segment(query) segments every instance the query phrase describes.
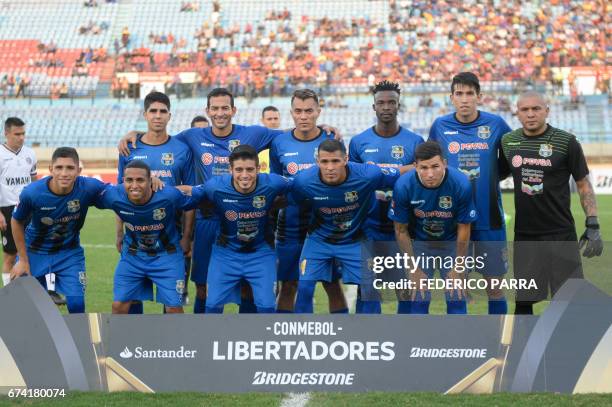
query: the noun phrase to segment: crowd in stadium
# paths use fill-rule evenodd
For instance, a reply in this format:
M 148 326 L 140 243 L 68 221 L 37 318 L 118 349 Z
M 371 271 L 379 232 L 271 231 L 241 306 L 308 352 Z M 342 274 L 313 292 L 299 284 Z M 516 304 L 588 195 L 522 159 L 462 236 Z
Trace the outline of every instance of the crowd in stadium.
M 605 66 L 606 37 L 609 27 L 605 20 L 605 3 L 599 1 L 553 0 L 530 8 L 528 4 L 518 1 L 503 4 L 455 1 L 428 2 L 390 0 L 386 21 L 376 20 L 367 15 L 359 18 L 315 18 L 306 14 L 297 16 L 287 9 L 269 10 L 263 21 L 240 23 L 225 19 L 221 2 L 213 1 L 212 10 L 199 27 L 194 26 L 192 39 L 180 37 L 170 32 L 151 32 L 148 38 L 133 39 L 128 24 L 114 43 L 114 51 L 102 48 L 95 52 L 103 54 L 101 61 L 109 54 L 115 59 L 114 71 L 197 71 L 201 86 L 207 90 L 217 86 L 231 86 L 235 95 L 286 95 L 296 86 L 313 86 L 324 90 L 342 83 L 369 84 L 376 73 L 403 83 L 418 83 L 442 81 L 455 71 L 468 70 L 476 71 L 484 81 L 526 81 L 559 82 L 550 68 L 569 66 Z M 67 63 L 43 49 L 39 56 L 32 61 L 31 67 L 58 67 Z M 109 28 L 109 22 L 90 21 L 79 28 L 80 35 L 97 34 Z M 183 2 L 181 12 L 196 12 L 199 2 Z M 170 52 L 160 52 L 153 49 L 156 44 L 172 45 Z M 86 2 L 87 7 L 109 7 L 95 2 Z M 73 69 L 73 74 L 84 74 L 85 69 Z M 229 46 L 220 46 L 220 40 L 229 40 Z M 75 68 L 77 60 L 68 62 L 68 67 Z M 11 87 L 9 94 L 17 94 Z

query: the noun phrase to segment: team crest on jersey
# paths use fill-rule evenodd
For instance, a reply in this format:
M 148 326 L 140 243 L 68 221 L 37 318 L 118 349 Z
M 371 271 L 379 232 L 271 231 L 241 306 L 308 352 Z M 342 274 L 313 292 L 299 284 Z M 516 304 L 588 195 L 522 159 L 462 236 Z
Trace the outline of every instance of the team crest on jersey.
M 161 161 L 163 165 L 170 166 L 174 164 L 174 160 L 173 153 L 162 153 L 161 157 Z
M 175 287 L 176 291 L 179 295 L 183 295 L 185 290 L 185 281 L 181 279 L 182 280 L 176 280 L 176 284 Z
M 491 133 L 490 127 L 488 126 L 479 126 L 477 130 L 477 134 L 479 138 L 483 139 L 487 139 L 490 137 Z
M 263 208 L 266 204 L 266 200 L 264 195 L 259 195 L 261 196 L 255 196 L 253 199 L 253 206 L 258 209 Z
M 545 158 L 546 158 L 551 156 L 553 152 L 553 146 L 550 144 L 541 144 L 540 147 L 539 151 L 539 155 Z
M 166 213 L 165 208 L 158 208 L 153 211 L 153 219 L 158 221 L 163 219 L 166 217 Z
M 237 139 L 233 140 L 229 140 L 228 144 L 228 148 L 231 153 L 236 147 L 238 147 L 240 144 L 240 140 L 236 140 Z
M 74 213 L 79 211 L 80 209 L 80 201 L 77 199 L 73 200 L 71 200 L 67 202 L 67 208 L 69 212 Z
M 404 147 L 400 145 L 395 145 L 397 146 L 392 146 L 391 153 L 392 158 L 396 159 L 400 159 L 404 157 Z
M 352 203 L 358 200 L 358 195 L 357 191 L 348 191 L 350 192 L 345 192 L 345 201 L 348 203 Z
M 439 199 L 439 204 L 440 208 L 445 209 L 450 209 L 452 206 L 452 198 L 449 196 L 441 196 Z

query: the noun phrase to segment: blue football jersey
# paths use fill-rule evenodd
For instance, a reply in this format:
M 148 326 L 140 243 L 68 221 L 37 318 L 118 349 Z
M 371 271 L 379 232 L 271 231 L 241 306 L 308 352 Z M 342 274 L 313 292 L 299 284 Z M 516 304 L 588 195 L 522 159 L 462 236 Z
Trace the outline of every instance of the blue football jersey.
M 180 141 L 188 145 L 194 158 L 195 174 L 195 184 L 203 184 L 214 176 L 230 173 L 229 156 L 234 148 L 240 145 L 249 145 L 255 148 L 258 152 L 267 149 L 275 136 L 284 132 L 280 130 L 274 130 L 259 126 L 245 126 L 233 124 L 231 134 L 226 137 L 218 137 L 213 134 L 211 127 L 203 128 L 193 128 L 185 130 L 175 136 Z M 213 217 L 217 215 L 207 210 L 204 205 L 198 213 L 198 217 Z
M 501 137 L 512 130 L 500 116 L 485 112 L 479 111 L 477 119 L 470 123 L 462 123 L 457 120 L 454 113 L 437 118 L 430 128 L 429 139 L 440 143 L 450 166 L 458 169 L 467 175 L 471 183 L 476 207 L 478 211 L 478 219 L 473 226 L 475 230 L 485 230 L 504 228 L 503 211 L 499 183 L 498 161 L 501 157 Z
M 349 149 L 349 160 L 353 162 L 375 164 L 382 168 L 396 168 L 414 163 L 414 154 L 416 147 L 424 141 L 421 136 L 401 127 L 397 133 L 390 137 L 383 137 L 376 133 L 374 126 L 351 138 Z M 393 233 L 393 222 L 389 220 L 387 214 L 392 196 L 392 187 L 374 191 L 376 199 L 366 222 L 366 227 L 371 228 L 377 232 L 391 234 Z
M 122 255 L 128 254 L 143 257 L 149 257 L 180 252 L 181 248 L 179 244 L 180 236 L 176 226 L 176 211 L 193 209 L 201 199 L 201 192 L 195 189 L 191 197 L 183 195 L 180 191 L 173 187 L 166 187 L 153 193 L 151 198 L 146 204 L 138 205 L 129 200 L 123 184 L 119 185 L 107 185 L 97 199 L 96 206 L 102 209 L 112 209 L 124 223 L 125 234 L 122 249 Z
M 328 134 L 320 128 L 319 136 L 312 140 L 304 141 L 294 137 L 293 130 L 275 137 L 270 147 L 270 169 L 271 173 L 282 175 L 288 178 L 293 178 L 301 171 L 316 165 L 317 150 L 322 141 L 334 139 L 334 134 Z M 276 240 L 281 241 L 294 240 L 303 241 L 306 236 L 311 214 L 310 208 L 305 205 L 295 205 L 291 204 L 279 212 L 276 229 Z
M 301 172 L 295 177 L 292 192 L 290 196 L 293 203 L 310 205 L 312 209 L 312 217 L 308 233 L 308 238 L 313 238 L 323 242 L 334 244 L 344 244 L 354 242 L 365 238 L 363 227 L 374 200 L 374 191 L 383 188 L 391 188 L 399 175 L 399 171 L 393 168 L 385 169 L 374 165 L 349 162 L 347 166 L 347 179 L 340 185 L 328 185 L 321 180 L 318 167 L 313 167 Z
M 478 216 L 472 196 L 471 186 L 466 176 L 458 170 L 448 167 L 441 185 L 436 188 L 425 187 L 421 182 L 415 169 L 410 171 L 399 178 L 394 187 L 393 199 L 389 212 L 389 218 L 394 221 L 409 225 L 409 232 L 412 239 L 427 241 L 447 241 L 456 240 L 458 223 L 466 224 L 475 222 Z
M 193 158 L 192 153 L 188 146 L 178 140 L 174 137 L 170 136 L 165 143 L 158 145 L 153 145 L 147 144 L 142 141 L 142 137 L 139 137 L 136 143 L 136 148 L 132 148 L 130 143 L 130 155 L 127 157 L 120 155 L 118 165 L 118 184 L 122 183 L 125 166 L 132 160 L 140 160 L 146 163 L 151 169 L 151 175 L 157 177 L 167 185 L 171 186 L 180 185 L 195 185 Z
M 30 221 L 25 230 L 26 245 L 28 250 L 37 253 L 54 253 L 62 250 L 80 247 L 79 233 L 84 223 L 89 206 L 94 205 L 98 195 L 103 189 L 105 184 L 93 178 L 79 176 L 76 179 L 73 190 L 68 195 L 55 195 L 48 187 L 51 177 L 46 177 L 40 180 L 36 181 L 25 187 L 21 194 L 12 216 L 19 221 Z
M 252 252 L 262 248 L 272 248 L 274 240 L 274 227 L 272 219 L 269 213 L 276 197 L 286 194 L 291 189 L 291 180 L 275 174 L 258 174 L 256 189 L 250 193 L 246 194 L 238 192 L 233 185 L 231 175 L 226 175 L 214 177 L 203 185 L 195 187 L 194 191 L 198 190 L 203 191 L 204 199 L 213 204 L 214 211 L 220 219 L 220 227 L 215 241 L 216 245 L 228 248 L 237 252 Z

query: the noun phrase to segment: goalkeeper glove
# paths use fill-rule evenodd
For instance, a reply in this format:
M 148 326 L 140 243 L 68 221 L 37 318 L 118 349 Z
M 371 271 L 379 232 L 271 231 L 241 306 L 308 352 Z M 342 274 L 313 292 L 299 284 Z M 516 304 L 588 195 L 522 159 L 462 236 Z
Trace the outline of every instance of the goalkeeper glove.
M 588 216 L 585 223 L 586 229 L 580 239 L 579 244 L 579 248 L 581 251 L 584 247 L 583 256 L 589 258 L 596 256 L 601 256 L 603 249 L 603 244 L 600 233 L 598 221 L 596 216 Z

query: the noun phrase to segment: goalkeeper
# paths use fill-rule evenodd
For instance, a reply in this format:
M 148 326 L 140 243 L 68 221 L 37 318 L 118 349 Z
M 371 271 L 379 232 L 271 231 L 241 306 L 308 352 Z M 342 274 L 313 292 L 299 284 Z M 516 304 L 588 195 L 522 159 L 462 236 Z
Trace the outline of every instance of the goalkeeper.
M 533 304 L 546 299 L 549 291 L 553 295 L 570 278 L 583 278 L 580 250 L 583 250 L 583 256 L 588 258 L 601 255 L 603 248 L 599 227 L 595 194 L 588 177 L 589 170 L 580 144 L 574 135 L 546 124 L 549 110 L 546 99 L 540 93 L 528 92 L 521 95 L 517 102 L 517 116 L 523 127 L 506 134 L 502 139 L 502 148 L 508 167 L 506 173 L 511 173 L 514 181 L 514 196 L 516 212 L 515 232 L 514 269 L 515 278 L 535 279 L 537 289 L 517 291 L 515 314 L 533 314 Z M 575 180 L 581 204 L 586 216 L 586 230 L 578 242 L 575 226 L 570 207 L 571 199 L 569 183 L 570 175 Z

